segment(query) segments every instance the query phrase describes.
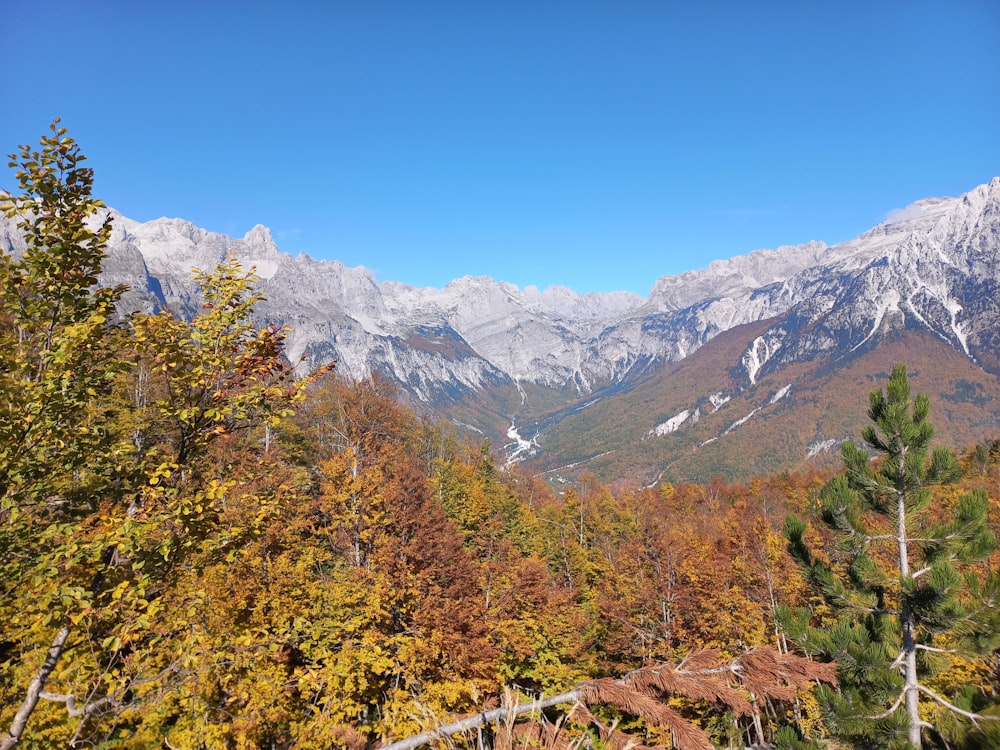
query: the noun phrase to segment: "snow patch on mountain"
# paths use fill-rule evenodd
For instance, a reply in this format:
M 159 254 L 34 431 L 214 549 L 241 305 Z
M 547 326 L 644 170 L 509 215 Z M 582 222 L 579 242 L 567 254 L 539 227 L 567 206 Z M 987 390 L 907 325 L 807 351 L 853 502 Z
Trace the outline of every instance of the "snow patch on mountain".
M 721 392 L 711 394 L 708 398 L 709 402 L 711 403 L 715 410 L 718 410 L 721 406 L 730 401 L 732 397 Z
M 840 443 L 840 441 L 833 439 L 825 439 L 823 440 L 815 441 L 807 446 L 807 458 L 812 458 L 822 453 L 828 453 L 834 450 Z
M 539 447 L 537 440 L 537 435 L 533 437 L 529 440 L 525 440 L 520 434 L 514 422 L 511 422 L 506 434 L 512 442 L 505 445 L 504 450 L 507 456 L 506 466 L 509 467 L 536 454 Z
M 728 434 L 740 427 L 761 411 L 766 408 L 773 405 L 787 396 L 791 389 L 790 384 L 783 387 L 771 395 L 767 400 L 763 406 L 755 408 L 743 417 L 730 424 L 723 432 L 722 435 Z
M 968 345 L 967 334 L 962 330 L 962 326 L 957 321 L 957 316 L 962 312 L 963 307 L 958 301 L 949 298 L 945 300 L 945 306 L 949 313 L 951 318 L 951 329 L 960 343 L 964 352 L 967 356 L 971 356 Z
M 790 384 L 783 387 L 773 394 L 769 399 L 766 405 L 768 406 L 772 405 L 776 403 L 787 396 L 791 389 L 791 384 Z
M 730 424 L 722 433 L 722 435 L 727 435 L 747 422 L 754 416 L 761 411 L 762 407 L 756 407 L 743 417 Z
M 751 385 L 756 384 L 756 378 L 765 364 L 781 346 L 780 339 L 775 337 L 759 336 L 753 340 L 748 350 L 743 354 L 742 364 L 747 373 Z
M 660 437 L 671 433 L 677 430 L 682 425 L 690 419 L 692 422 L 696 422 L 699 416 L 697 408 L 693 414 L 690 410 L 685 409 L 673 417 L 653 428 L 647 435 L 653 437 Z
M 877 302 L 874 316 L 869 333 L 863 340 L 852 348 L 853 351 L 858 349 L 871 339 L 878 333 L 887 314 L 894 312 L 902 314 L 899 304 L 900 302 L 900 293 L 895 289 L 888 289 L 881 296 Z

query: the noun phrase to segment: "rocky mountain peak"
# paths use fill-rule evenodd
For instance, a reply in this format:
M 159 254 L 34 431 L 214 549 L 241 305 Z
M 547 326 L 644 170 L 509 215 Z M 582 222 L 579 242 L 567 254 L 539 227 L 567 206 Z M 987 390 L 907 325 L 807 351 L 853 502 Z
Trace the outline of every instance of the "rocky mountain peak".
M 650 304 L 656 306 L 661 312 L 683 309 L 706 299 L 737 296 L 767 285 L 782 281 L 804 269 L 817 264 L 823 260 L 827 247 L 824 242 L 814 241 L 801 245 L 780 247 L 776 250 L 762 249 L 726 260 L 713 260 L 706 269 L 685 272 L 679 275 L 662 277 L 657 280 L 650 295 Z
M 118 215 L 104 275 L 107 281 L 133 286 L 125 302 L 137 310 L 169 306 L 186 315 L 198 310 L 198 292 L 190 270 L 211 268 L 230 252 L 258 274 L 266 299 L 257 310 L 262 318 L 291 327 L 287 342 L 290 358 L 304 357 L 304 368 L 337 360 L 339 371 L 352 378 L 380 372 L 397 381 L 404 393 L 430 410 L 459 402 L 467 412 L 462 419 L 487 433 L 490 420 L 502 419 L 504 436 L 517 411 L 531 407 L 531 393 L 546 392 L 553 401 L 598 398 L 668 364 L 683 360 L 720 334 L 751 324 L 760 330 L 729 369 L 750 386 L 789 364 L 837 353 L 846 358 L 878 344 L 888 331 L 911 328 L 929 331 L 976 363 L 1000 362 L 1000 317 L 995 300 L 1000 298 L 1000 181 L 1000 177 L 958 198 L 930 198 L 912 203 L 856 239 L 830 247 L 821 242 L 759 250 L 656 281 L 648 299 L 626 292 L 581 294 L 565 287 L 526 288 L 480 276 L 459 277 L 441 289 L 415 287 L 392 281 L 378 282 L 368 269 L 280 253 L 269 229 L 259 224 L 238 238 L 202 229 L 185 220 L 164 218 L 142 223 Z M 480 402 L 488 389 L 509 389 L 498 412 Z M 10 249 L 20 240 L 10 220 L 0 220 L 0 240 Z

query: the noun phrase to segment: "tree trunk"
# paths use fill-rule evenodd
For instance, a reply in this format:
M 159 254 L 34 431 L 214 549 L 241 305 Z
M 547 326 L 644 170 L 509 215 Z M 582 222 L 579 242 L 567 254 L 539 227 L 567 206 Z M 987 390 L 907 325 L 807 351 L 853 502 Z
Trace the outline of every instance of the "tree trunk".
M 63 651 L 70 632 L 70 625 L 64 625 L 59 630 L 48 651 L 45 661 L 30 683 L 24 700 L 15 715 L 7 735 L 0 739 L 0 750 L 9 750 L 18 743 L 37 704 L 48 678 L 54 669 Z
M 919 714 L 919 705 L 914 618 L 906 601 L 902 599 L 900 613 L 902 633 L 905 708 L 909 719 L 908 738 L 910 745 L 917 750 L 921 749 L 921 722 Z M 900 575 L 901 581 L 910 577 L 910 573 L 905 502 L 906 490 L 903 482 L 906 450 L 899 454 L 899 483 L 896 489 L 897 499 L 897 535 Z
M 765 745 L 765 738 L 761 718 L 759 711 L 755 711 L 752 716 L 753 727 L 756 738 L 756 743 L 760 745 Z
M 909 720 L 908 738 L 912 747 L 919 750 L 922 746 L 921 733 L 921 720 L 919 714 L 919 698 L 917 676 L 916 653 L 914 646 L 912 634 L 912 623 L 910 623 L 909 636 L 904 638 L 904 649 L 909 649 L 906 653 L 904 664 L 905 682 L 904 686 L 905 696 L 905 705 Z

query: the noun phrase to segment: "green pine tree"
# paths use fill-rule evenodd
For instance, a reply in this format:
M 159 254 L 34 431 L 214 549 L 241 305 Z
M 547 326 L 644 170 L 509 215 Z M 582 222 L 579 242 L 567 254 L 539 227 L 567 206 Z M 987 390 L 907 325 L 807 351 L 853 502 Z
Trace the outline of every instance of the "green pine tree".
M 911 402 L 906 366 L 895 365 L 885 390 L 872 391 L 868 413 L 872 423 L 862 431 L 866 448 L 850 443 L 843 447 L 844 470 L 821 491 L 821 519 L 833 532 L 835 540 L 828 563 L 815 556 L 805 542 L 806 523 L 791 516 L 785 522 L 791 552 L 840 618 L 832 628 L 810 628 L 804 613 L 783 612 L 785 629 L 807 652 L 837 660 L 840 689 L 821 688 L 820 697 L 830 731 L 860 747 L 921 747 L 924 739 L 936 742 L 955 716 L 976 731 L 984 718 L 971 709 L 973 696 L 942 696 L 927 686 L 926 677 L 949 666 L 952 656 L 986 653 L 997 645 L 995 598 L 1000 592 L 995 574 L 981 575 L 969 565 L 990 556 L 996 541 L 986 522 L 987 495 L 979 490 L 962 496 L 948 517 L 935 504 L 931 488 L 958 478 L 960 471 L 954 456 L 945 449 L 928 450 L 934 429 L 928 420 L 929 399 L 920 394 Z M 944 714 L 944 721 L 928 720 Z

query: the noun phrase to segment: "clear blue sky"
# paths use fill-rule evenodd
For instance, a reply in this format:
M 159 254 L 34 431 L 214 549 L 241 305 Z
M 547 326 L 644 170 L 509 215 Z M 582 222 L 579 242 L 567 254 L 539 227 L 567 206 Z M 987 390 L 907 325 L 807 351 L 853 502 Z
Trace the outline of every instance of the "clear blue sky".
M 565 285 L 580 291 L 649 290 L 656 279 L 759 248 L 819 240 L 832 244 L 855 237 L 894 210 L 922 197 L 959 194 L 1000 174 L 1000 6 L 995 0 L 935 2 L 668 2 L 664 0 L 592 0 L 241 2 L 1 1 L 0 16 L 4 71 L 0 76 L 0 146 L 5 154 L 37 138 L 58 115 L 91 158 L 98 196 L 131 218 L 183 217 L 211 230 L 240 236 L 258 222 L 270 226 L 281 250 L 368 267 L 381 279 L 437 287 L 465 274 L 486 275 L 520 285 Z M 5 171 L 0 186 L 14 188 L 12 173 Z

